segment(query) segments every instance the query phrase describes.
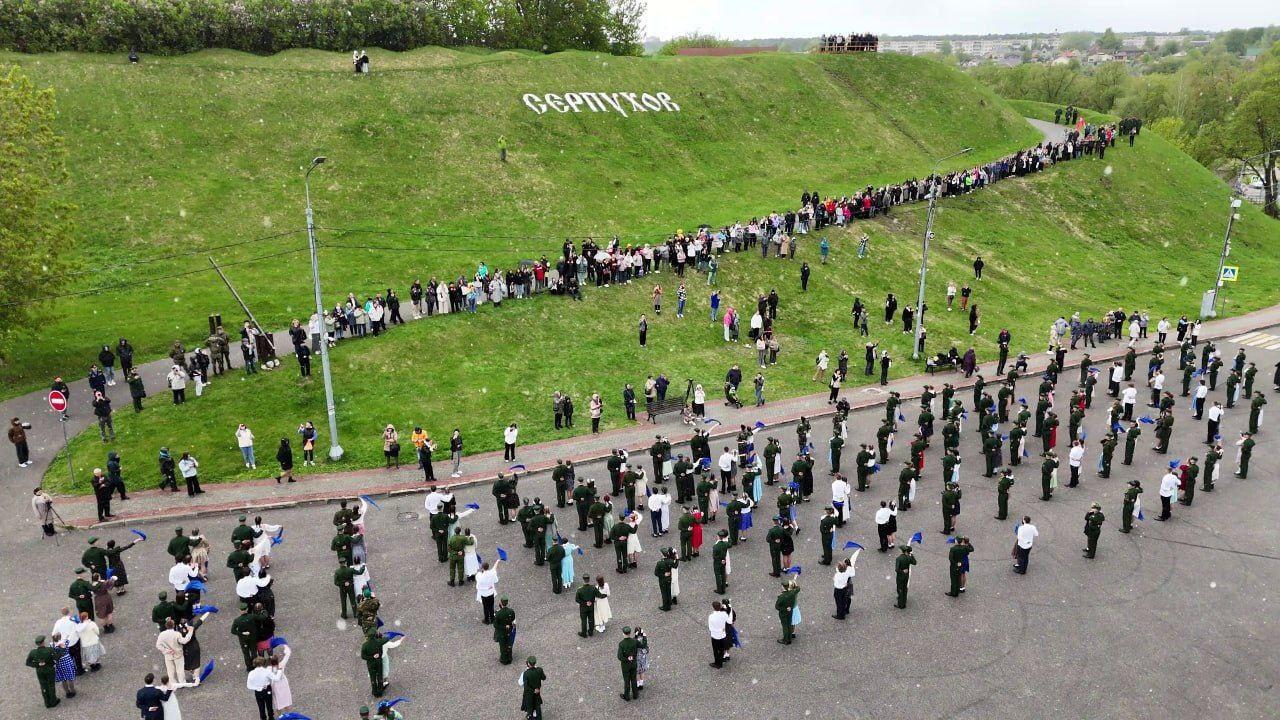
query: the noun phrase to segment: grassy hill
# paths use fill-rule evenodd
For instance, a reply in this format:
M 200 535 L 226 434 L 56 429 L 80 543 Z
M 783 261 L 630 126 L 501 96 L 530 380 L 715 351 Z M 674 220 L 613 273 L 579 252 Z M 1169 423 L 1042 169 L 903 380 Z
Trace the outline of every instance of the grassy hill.
M 612 234 L 652 237 L 704 221 L 718 224 L 792 202 L 803 186 L 834 193 L 930 170 L 932 156 L 971 144 L 982 161 L 1037 139 L 1012 109 L 963 77 L 929 61 L 899 56 L 618 59 L 574 54 L 537 58 L 431 51 L 416 54 L 437 69 L 405 69 L 365 78 L 344 78 L 343 58 L 312 52 L 245 61 L 287 67 L 229 70 L 241 56 L 213 52 L 140 68 L 121 68 L 94 57 L 23 58 L 33 74 L 52 65 L 62 78 L 138 71 L 161 74 L 193 95 L 202 72 L 206 94 L 222 98 L 222 111 L 241 106 L 225 97 L 252 89 L 257 108 L 236 111 L 269 124 L 240 131 L 223 114 L 210 115 L 221 130 L 177 128 L 202 138 L 178 148 L 194 170 L 173 173 L 162 192 L 143 183 L 94 184 L 136 220 L 144 198 L 155 241 L 185 230 L 186 244 L 230 242 L 282 227 L 298 205 L 298 166 L 315 152 L 331 156 L 313 190 L 322 225 L 436 228 L 456 233 L 545 236 L 536 240 L 325 237 L 334 245 L 374 243 L 397 250 L 324 249 L 328 295 L 392 285 L 403 289 L 412 276 L 470 270 L 477 258 L 495 262 L 556 252 L 559 235 Z M 1015 349 L 1040 350 L 1050 320 L 1063 312 L 1143 307 L 1156 315 L 1192 312 L 1216 267 L 1226 189 L 1207 171 L 1153 134 L 1145 133 L 1136 148 L 1118 147 L 1103 161 L 1083 160 L 942 203 L 930 263 L 930 348 L 973 345 L 988 358 L 1000 327 L 1012 329 Z M 714 396 L 729 363 L 751 370 L 754 351 L 726 344 L 706 318 L 706 280 L 689 275 L 690 308 L 682 321 L 673 315 L 675 282 L 667 273 L 629 286 L 589 291 L 583 304 L 550 297 L 412 324 L 378 339 L 340 344 L 333 356 L 348 468 L 379 464 L 381 426 L 422 424 L 438 439 L 460 426 L 472 452 L 497 448 L 504 424 L 519 421 L 525 443 L 566 435 L 550 429 L 550 395 L 556 389 L 569 391 L 582 405 L 593 390 L 607 399 L 606 426 L 619 426 L 621 385 L 663 371 L 677 383 L 696 378 Z M 725 304 L 748 309 L 758 294 L 777 286 L 782 297 L 780 363 L 766 371 L 768 398 L 822 391 L 809 380 L 814 354 L 847 347 L 857 367 L 862 341 L 850 332 L 847 313 L 855 295 L 878 307 L 887 291 L 913 298 L 924 207 L 908 205 L 887 218 L 830 233 L 833 262 L 819 267 L 814 236 L 802 242 L 800 256 L 815 268 L 809 293 L 799 293 L 798 263 L 726 254 L 718 282 Z M 264 446 L 308 419 L 323 421 L 323 394 L 318 378 L 301 383 L 288 360 L 285 372 L 217 382 L 203 397 L 177 409 L 158 396 L 145 414 L 119 413 L 117 449 L 144 465 L 160 445 L 194 450 L 211 481 L 243 478 L 232 434 L 236 423 L 249 422 Z M 96 318 L 110 337 L 122 326 L 153 332 L 157 348 L 214 308 L 233 314 L 214 281 L 201 273 L 127 300 L 142 313 L 111 312 L 130 296 L 96 296 L 59 308 L 69 316 L 53 325 L 80 343 Z M 685 112 L 620 118 L 606 115 L 534 115 L 518 103 L 520 94 L 576 87 L 575 76 L 594 86 L 668 91 Z M 1280 274 L 1280 228 L 1247 206 L 1232 248 L 1245 276 L 1226 296 L 1231 313 L 1272 304 Z M 232 268 L 252 306 L 280 322 L 306 306 L 305 264 L 289 259 Z M 974 286 L 985 324 L 971 341 L 962 314 L 941 312 L 946 279 L 964 282 L 979 251 L 989 263 L 984 281 Z M 328 106 L 293 109 L 271 93 L 324 92 L 316 84 L 350 98 L 390 83 L 378 105 L 361 105 L 340 119 Z M 474 90 L 503 111 L 462 118 L 453 105 L 485 106 L 459 87 L 442 106 L 417 97 L 474 72 L 503 76 Z M 662 318 L 650 317 L 649 348 L 637 348 L 634 322 L 647 308 L 652 281 L 661 281 L 668 299 Z M 909 355 L 910 337 L 873 321 L 871 334 L 899 360 Z M 433 163 L 414 162 L 393 152 L 424 153 L 407 137 L 454 135 L 458 144 L 432 145 Z M 95 435 L 73 441 L 82 479 L 104 453 Z M 235 160 L 245 181 L 215 183 L 199 159 L 217 165 Z M 99 140 L 96 147 L 141 162 L 171 148 L 133 149 Z M 391 129 L 374 141 L 341 130 L 352 122 Z M 281 249 L 271 241 L 226 253 L 226 260 Z M 500 132 L 511 142 L 512 160 L 504 167 L 493 157 Z M 173 216 L 171 197 L 206 193 L 218 201 L 177 201 L 188 217 Z M 271 168 L 271 141 L 290 148 L 286 168 Z M 56 471 L 46 480 L 59 491 L 85 492 Z M 155 246 L 140 243 L 103 252 L 149 255 Z M 870 234 L 872 255 L 856 259 L 857 236 Z M 129 94 L 140 81 L 135 77 L 112 88 Z M 895 376 L 919 371 L 908 362 L 897 363 Z M 453 122 L 425 111 L 449 106 Z M 80 178 L 87 161 L 79 156 L 71 169 Z M 204 261 L 197 256 L 178 261 L 178 269 Z M 397 174 L 379 171 L 379 162 L 403 169 Z M 152 98 L 168 97 L 157 80 Z
M 345 54 L 294 50 L 268 58 L 220 50 L 127 65 L 121 57 L 76 54 L 26 55 L 0 53 L 0 63 L 18 63 L 39 85 L 57 88 L 60 132 L 69 140 L 70 197 L 78 206 L 80 268 L 61 290 L 75 291 L 209 268 L 203 248 L 241 244 L 208 252 L 227 264 L 303 247 L 301 233 L 254 242 L 255 238 L 303 228 L 302 172 L 315 154 L 330 158 L 311 183 L 318 225 L 336 228 L 415 229 L 467 237 L 437 238 L 320 232 L 325 243 L 403 247 L 402 255 L 339 248 L 323 252 L 323 280 L 331 296 L 406 285 L 414 278 L 470 272 L 481 258 L 492 265 L 556 252 L 564 235 L 614 236 L 647 241 L 701 222 L 725 223 L 796 202 L 801 189 L 900 179 L 904 172 L 920 172 L 930 158 L 968 144 L 987 156 L 1034 142 L 1035 133 L 989 91 L 942 65 L 903 56 L 827 57 L 768 55 L 740 58 L 624 58 L 584 53 L 539 54 L 436 49 L 373 53 L 371 76 L 353 76 Z M 160 357 L 172 341 L 204 338 L 207 314 L 241 315 L 215 274 L 204 272 L 54 303 L 39 331 L 10 343 L 0 374 L 0 396 L 43 386 L 54 372 L 79 377 L 104 343 L 126 335 L 144 357 Z M 230 272 L 262 323 L 275 327 L 304 312 L 309 294 L 305 253 L 238 265 Z M 681 113 L 533 113 L 520 100 L 524 93 L 591 91 L 669 92 Z M 181 253 L 186 255 L 144 265 L 119 267 L 136 260 Z M 499 137 L 508 141 L 509 162 L 498 162 Z

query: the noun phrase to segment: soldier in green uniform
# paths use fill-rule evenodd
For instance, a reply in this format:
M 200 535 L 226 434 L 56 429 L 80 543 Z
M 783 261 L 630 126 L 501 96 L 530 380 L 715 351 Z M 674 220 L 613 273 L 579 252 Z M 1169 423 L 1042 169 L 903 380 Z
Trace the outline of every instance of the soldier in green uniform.
M 1042 486 L 1042 500 L 1047 501 L 1051 499 L 1053 490 L 1052 483 L 1054 471 L 1059 467 L 1059 463 L 1055 454 L 1051 451 L 1045 453 L 1041 468 Z
M 1095 557 L 1098 540 L 1105 517 L 1102 512 L 1099 504 L 1094 503 L 1085 517 L 1084 533 L 1087 538 L 1087 546 L 1084 550 L 1084 557 L 1091 559 Z
M 1055 430 L 1059 425 L 1059 421 L 1056 413 L 1050 411 L 1045 418 L 1043 425 L 1044 432 L 1042 436 L 1044 453 L 1053 449 L 1055 438 Z
M 986 462 L 984 477 L 990 478 L 994 476 L 1000 457 L 1000 442 L 998 438 L 995 434 L 988 434 L 982 442 L 982 449 Z M 945 479 L 950 480 L 949 475 Z
M 692 512 L 689 507 L 685 506 L 680 517 L 677 522 L 680 541 L 680 560 L 685 561 L 690 561 L 694 555 L 692 543 L 694 528 L 697 522 Z
M 693 465 L 684 454 L 677 454 L 673 469 L 677 491 L 676 501 L 678 504 L 691 501 L 695 499 Z M 766 466 L 772 461 L 767 454 L 768 448 L 766 448 Z M 770 443 L 774 443 L 771 438 Z
M 1178 502 L 1189 507 L 1193 502 L 1196 485 L 1201 468 L 1196 457 L 1190 457 L 1187 462 L 1187 465 L 1184 477 L 1185 480 L 1183 498 Z
M 1085 408 L 1091 408 L 1092 400 L 1094 389 L 1097 383 L 1097 373 L 1091 373 L 1085 379 L 1083 383 L 1082 383 L 1085 401 Z
M 710 495 L 716 486 L 709 476 L 704 474 L 696 486 L 696 491 L 698 507 L 704 518 L 708 518 L 712 517 L 713 508 L 710 507 Z
M 609 473 L 611 484 L 611 493 L 617 496 L 621 491 L 621 469 L 623 461 L 619 450 L 613 450 L 606 462 L 606 468 Z M 701 438 L 701 433 L 695 430 L 695 437 L 690 441 L 691 447 L 691 451 L 696 454 Z
M 728 503 L 726 507 L 726 520 L 728 525 L 729 541 L 732 546 L 736 546 L 739 541 L 739 536 L 741 524 L 741 518 L 743 510 L 749 505 L 739 497 L 735 496 Z
M 1223 364 L 1220 358 L 1213 356 L 1208 365 L 1209 385 L 1211 391 L 1216 391 L 1216 387 L 1218 380 L 1218 375 Z
M 537 659 L 533 656 L 529 656 L 526 661 L 526 668 L 520 676 L 520 684 L 523 689 L 520 710 L 526 713 L 526 720 L 542 720 L 542 698 L 540 690 L 547 676 L 542 668 L 537 667 Z
M 715 593 L 722 595 L 726 593 L 728 582 L 728 575 L 730 571 L 729 554 L 730 544 L 728 538 L 728 530 L 719 530 L 718 538 L 712 547 L 713 572 L 715 580 Z
M 1162 454 L 1167 454 L 1168 450 L 1168 445 L 1171 437 L 1174 420 L 1172 414 L 1166 412 L 1161 415 L 1156 424 L 1155 433 L 1157 440 L 1157 445 L 1152 449 L 1156 452 Z
M 250 611 L 248 603 L 240 603 L 241 615 L 231 622 L 230 633 L 235 636 L 242 653 L 247 672 L 252 669 L 254 660 L 257 654 L 257 643 L 259 631 L 259 617 Z
M 1046 416 L 1049 410 L 1049 403 L 1046 395 L 1041 394 L 1038 399 L 1035 414 L 1035 426 L 1034 433 L 1035 437 L 1041 437 L 1045 436 L 1044 424 Z
M 588 480 L 586 483 L 576 486 L 572 493 L 572 498 L 576 506 L 579 521 L 578 530 L 583 533 L 588 530 L 588 522 L 590 506 L 595 501 L 596 495 L 596 489 L 594 480 Z
M 1124 465 L 1132 465 L 1133 461 L 1133 456 L 1137 439 L 1141 436 L 1141 431 L 1138 424 L 1135 420 L 1131 424 L 1125 435 L 1125 448 L 1123 462 Z
M 515 611 L 509 607 L 509 598 L 504 596 L 499 599 L 499 607 L 493 618 L 494 631 L 493 640 L 499 644 L 499 662 L 504 665 L 509 665 L 512 661 L 512 652 L 515 629 Z
M 254 533 L 252 526 L 247 525 L 247 518 L 244 514 L 238 517 L 238 525 L 234 527 L 231 536 L 231 541 L 233 548 L 239 548 L 245 540 L 253 541 Z
M 997 490 L 998 512 L 994 519 L 1003 520 L 1007 519 L 1008 513 L 1008 502 L 1011 488 L 1015 483 L 1011 468 L 1005 468 L 1002 472 L 997 485 Z
M 1238 469 L 1235 473 L 1235 476 L 1241 479 L 1247 479 L 1248 468 L 1252 451 L 1256 443 L 1253 439 L 1251 432 L 1242 433 L 1242 439 L 1237 444 L 1239 445 L 1238 458 Z
M 382 697 L 386 688 L 383 672 L 383 647 L 388 641 L 386 637 L 375 630 L 366 633 L 366 638 L 361 647 L 360 653 L 361 657 L 365 662 L 371 685 L 371 692 L 374 697 Z
M 349 524 L 338 530 L 331 542 L 331 551 L 335 552 L 339 560 L 345 559 L 349 564 L 353 563 L 352 545 L 354 528 Z M 441 522 L 449 520 L 445 512 L 441 512 L 432 517 L 432 526 L 433 538 L 435 535 L 435 526 Z M 441 563 L 447 561 L 447 555 L 441 551 L 438 556 Z M 443 544 L 437 541 L 438 550 Z M 447 521 L 444 530 L 447 535 Z
M 97 546 L 99 538 L 95 536 L 87 538 L 88 546 L 82 555 L 81 562 L 92 574 L 96 574 L 103 578 L 107 577 L 107 557 L 105 552 L 102 548 Z
M 1252 394 L 1250 404 L 1250 411 L 1248 425 L 1248 431 L 1250 435 L 1256 435 L 1259 431 L 1259 427 L 1262 415 L 1262 408 L 1268 403 L 1260 390 Z
M 75 603 L 77 614 L 87 612 L 90 620 L 96 620 L 93 601 L 94 592 L 92 585 L 89 580 L 85 578 L 86 572 L 85 568 L 76 568 L 74 572 L 76 577 L 69 587 L 68 596 Z
M 775 466 L 777 457 L 781 452 L 781 447 L 776 438 L 769 438 L 766 446 L 763 452 L 767 485 L 774 485 L 776 481 L 776 471 Z
M 602 548 L 604 543 L 604 522 L 605 518 L 610 512 L 609 507 L 603 499 L 595 498 L 587 510 L 587 516 L 594 533 L 594 541 L 593 546 L 598 549 Z
M 558 538 L 547 553 L 547 559 L 549 566 L 551 576 L 552 590 L 554 594 L 561 594 L 563 587 L 563 563 L 567 555 L 564 538 Z
M 245 543 L 238 547 L 232 552 L 228 554 L 226 561 L 226 566 L 232 570 L 234 578 L 237 581 L 249 574 L 249 567 L 253 561 L 253 556 L 250 550 L 251 545 L 251 541 L 245 541 Z M 348 559 L 350 562 L 350 557 L 348 554 Z
M 499 524 L 504 525 L 511 521 L 510 509 L 519 505 L 518 500 L 511 502 L 516 496 L 516 488 L 517 478 L 507 478 L 503 473 L 499 473 L 491 489 L 491 493 L 495 499 Z M 559 506 L 563 507 L 563 501 Z
M 569 484 L 568 480 L 569 476 L 568 469 L 565 465 L 563 459 L 557 459 L 554 467 L 551 472 L 551 476 L 556 492 L 556 508 L 566 508 L 566 502 L 569 498 Z
M 1130 346 L 1125 353 L 1123 364 L 1123 379 L 1127 382 L 1131 379 L 1136 367 L 1136 349 Z
M 42 635 L 35 638 L 35 648 L 29 652 L 24 665 L 35 670 L 45 708 L 55 708 L 61 701 L 57 696 L 55 686 L 55 655 L 52 649 L 45 645 L 45 637 Z
M 1124 495 L 1120 532 L 1128 534 L 1131 531 L 1133 518 L 1135 514 L 1136 505 L 1138 501 L 1138 497 L 1143 491 L 1140 482 L 1135 479 L 1130 481 Z
M 1009 451 L 1010 465 L 1015 466 L 1020 465 L 1022 452 L 1025 441 L 1026 432 L 1025 421 L 1020 421 L 1011 428 L 1009 435 Z
M 1251 397 L 1253 394 L 1253 386 L 1257 372 L 1257 368 L 1254 362 L 1249 362 L 1243 374 L 1243 380 L 1242 397 Z
M 895 560 L 895 575 L 897 594 L 897 600 L 895 606 L 900 609 L 905 609 L 908 591 L 911 568 L 917 562 L 913 555 L 911 545 L 901 546 L 901 553 Z
M 662 556 L 656 564 L 654 573 L 658 580 L 662 601 L 661 610 L 665 612 L 670 611 L 672 603 L 676 602 L 672 595 L 673 571 L 677 569 L 679 565 L 671 548 L 662 550 Z
M 1195 367 L 1194 363 L 1187 363 L 1182 367 L 1181 388 L 1181 397 L 1188 397 L 1190 394 L 1190 386 L 1195 373 Z
M 899 391 L 891 391 L 886 401 L 886 422 L 893 422 L 898 408 L 901 402 L 901 397 Z
M 530 519 L 534 516 L 535 512 L 539 512 L 530 502 L 528 498 L 524 498 L 520 507 L 516 514 L 515 519 L 520 525 L 525 548 L 533 548 L 533 540 L 529 523 Z
M 950 590 L 945 594 L 951 597 L 957 597 L 967 589 L 962 583 L 968 556 L 974 550 L 967 537 L 957 537 L 948 551 L 948 559 L 950 583 Z
M 339 509 L 333 514 L 332 523 L 336 530 L 342 528 L 348 524 L 354 522 L 358 517 L 358 512 L 353 509 L 348 508 L 348 501 L 344 499 L 339 501 Z
M 549 528 L 554 521 L 553 517 L 549 508 L 544 508 L 529 520 L 530 531 L 533 539 L 533 547 L 535 551 L 534 566 L 543 566 L 546 561 L 547 546 L 546 537 Z
M 822 548 L 822 556 L 819 562 L 823 565 L 831 565 L 835 531 L 838 519 L 834 508 L 829 507 L 825 508 L 824 515 L 820 521 L 819 526 Z M 772 541 L 770 547 L 772 553 Z
M 829 448 L 831 464 L 831 469 L 829 473 L 833 475 L 840 473 L 840 465 L 842 450 L 844 445 L 844 441 L 837 432 L 833 434 L 829 441 Z
M 636 510 L 636 490 L 638 481 L 640 476 L 637 470 L 633 468 L 629 468 L 623 474 L 622 479 L 624 496 L 626 503 L 626 508 L 628 512 Z
M 152 622 L 156 624 L 159 630 L 164 630 L 166 627 L 166 620 L 173 619 L 176 621 L 179 617 L 174 604 L 168 601 L 166 592 L 157 593 L 159 602 L 152 608 L 151 617 Z
M 984 377 L 979 372 L 976 376 L 975 383 L 973 387 L 973 405 L 974 409 L 980 412 L 981 410 L 980 402 L 985 388 L 986 382 Z
M 951 534 L 954 530 L 954 522 L 960 510 L 960 501 L 962 494 L 958 484 L 948 482 L 941 493 L 941 501 L 944 527 L 941 532 L 945 534 Z
M 1206 492 L 1213 492 L 1215 485 L 1214 474 L 1218 464 L 1222 457 L 1222 447 L 1215 441 L 1205 455 L 1204 471 L 1203 478 L 1202 490 Z
M 784 552 L 784 544 L 789 544 L 790 536 L 788 531 L 783 525 L 783 517 L 774 517 L 773 525 L 766 534 L 766 540 L 772 565 L 771 577 L 780 577 L 782 572 L 782 556 Z M 731 539 L 733 534 L 731 531 Z
M 634 530 L 631 525 L 625 522 L 616 522 L 610 530 L 610 538 L 614 546 L 616 561 L 616 569 L 619 574 L 626 574 L 628 569 L 628 558 L 627 549 L 628 537 Z
M 637 683 L 637 672 L 638 666 L 637 659 L 639 646 L 637 642 L 632 636 L 632 628 L 624 626 L 623 631 L 624 636 L 618 645 L 617 658 L 620 661 L 624 688 L 620 697 L 626 701 L 638 699 L 641 688 Z
M 878 461 L 881 465 L 887 463 L 888 459 L 888 444 L 889 440 L 896 428 L 892 418 L 888 418 L 877 431 L 877 439 Z M 866 486 L 862 481 L 864 476 L 859 476 L 859 481 L 858 491 L 865 491 Z
M 1229 374 L 1226 383 L 1226 407 L 1230 408 L 1234 407 L 1234 402 L 1237 388 L 1241 380 L 1240 374 L 1233 370 Z
M 782 637 L 777 640 L 781 644 L 790 645 L 795 634 L 792 622 L 800 588 L 794 580 L 785 580 L 782 585 L 782 589 L 775 602 L 775 609 L 777 610 L 782 630 Z
M 344 559 L 340 559 L 338 568 L 334 574 L 333 583 L 338 589 L 340 598 L 341 616 L 345 620 L 348 616 L 348 604 L 354 614 L 356 607 L 356 601 L 354 589 L 354 579 L 357 573 Z
M 663 472 L 664 463 L 668 459 L 671 448 L 671 444 L 664 438 L 660 435 L 655 435 L 655 441 L 650 447 L 649 452 L 653 465 L 655 483 L 661 483 L 665 481 L 665 476 Z
M 454 535 L 449 538 L 447 546 L 448 552 L 449 586 L 464 585 L 466 581 L 464 571 L 464 558 L 468 540 L 467 536 L 463 534 L 463 528 L 459 527 L 454 530 Z
M 191 546 L 189 538 L 183 535 L 183 528 L 177 527 L 175 530 L 175 536 L 170 539 L 166 549 L 176 563 L 180 558 L 189 554 Z
M 1072 443 L 1079 438 L 1079 429 L 1084 419 L 1085 415 L 1084 411 L 1075 405 L 1069 414 L 1069 432 L 1067 440 L 1068 444 Z
M 579 606 L 580 627 L 579 636 L 584 638 L 595 635 L 594 611 L 596 602 L 601 596 L 597 586 L 591 582 L 590 574 L 583 574 L 583 583 L 575 593 L 575 600 Z
M 357 622 L 363 632 L 378 628 L 378 613 L 380 609 L 380 600 L 374 595 L 370 586 L 366 584 L 358 601 L 355 611 Z M 364 570 L 363 566 L 354 568 L 354 573 L 359 576 Z
M 1118 444 L 1118 439 L 1114 432 L 1108 432 L 1104 437 L 1101 443 L 1101 468 L 1098 475 L 1102 478 L 1110 478 L 1111 470 L 1114 452 Z

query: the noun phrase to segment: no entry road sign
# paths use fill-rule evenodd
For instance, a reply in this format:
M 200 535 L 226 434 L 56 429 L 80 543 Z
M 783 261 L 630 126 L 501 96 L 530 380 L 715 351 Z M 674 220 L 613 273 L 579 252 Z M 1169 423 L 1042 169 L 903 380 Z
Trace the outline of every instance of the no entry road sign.
M 58 390 L 51 390 L 47 397 L 48 404 L 53 411 L 58 412 L 65 412 L 67 405 L 67 399 L 65 394 Z

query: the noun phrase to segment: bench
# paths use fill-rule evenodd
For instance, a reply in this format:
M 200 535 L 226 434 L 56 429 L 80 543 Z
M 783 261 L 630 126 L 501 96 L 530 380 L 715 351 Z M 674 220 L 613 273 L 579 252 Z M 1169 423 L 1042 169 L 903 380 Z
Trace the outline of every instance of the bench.
M 662 400 L 656 400 L 646 403 L 647 415 L 647 420 L 652 423 L 656 423 L 656 418 L 661 415 L 677 413 L 683 410 L 685 406 L 685 400 L 683 396 L 678 396 L 672 397 L 670 396 Z

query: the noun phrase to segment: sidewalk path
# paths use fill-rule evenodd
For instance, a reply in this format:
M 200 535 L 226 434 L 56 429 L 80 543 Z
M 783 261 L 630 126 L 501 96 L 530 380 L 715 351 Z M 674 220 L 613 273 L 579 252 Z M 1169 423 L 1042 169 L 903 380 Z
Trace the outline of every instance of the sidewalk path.
M 365 493 L 377 495 L 422 492 L 430 487 L 417 467 L 404 466 L 399 470 L 365 470 L 300 477 L 296 483 L 280 485 L 271 480 L 209 485 L 205 496 L 191 501 L 182 493 L 141 490 L 132 491 L 128 502 L 114 504 L 119 518 L 102 527 L 146 519 L 187 517 L 258 508 L 285 507 L 301 503 L 324 502 Z M 655 425 L 644 423 L 595 435 L 591 434 L 518 448 L 516 461 L 526 466 L 526 473 L 545 472 L 560 458 L 578 463 L 605 457 L 614 449 L 623 448 L 644 459 L 656 433 L 666 435 L 673 444 L 686 443 L 693 431 L 675 420 L 678 416 L 668 415 Z M 826 392 L 771 402 L 761 409 L 748 406 L 733 411 L 717 399 L 708 403 L 708 416 L 722 423 L 711 428 L 714 454 L 716 438 L 732 436 L 740 425 L 752 426 L 757 420 L 773 426 L 805 416 L 813 418 L 832 414 Z M 889 390 L 897 390 L 905 398 L 918 397 L 926 384 L 952 383 L 957 389 L 970 387 L 975 383 L 954 372 L 901 378 L 884 386 L 849 387 L 844 394 L 855 409 L 882 404 Z M 449 478 L 448 462 L 437 462 L 435 468 L 438 485 L 455 486 L 488 481 L 511 465 L 497 452 L 464 457 L 461 478 Z M 1204 323 L 1201 340 L 1225 338 L 1280 324 L 1280 304 L 1254 313 Z M 37 464 L 18 470 L 11 452 L 0 461 L 5 477 L 19 477 L 18 487 L 36 486 L 56 447 L 41 449 L 38 441 L 33 448 Z M 92 526 L 96 515 L 92 496 L 62 497 L 57 504 L 68 524 Z M 1102 367 L 1124 354 L 1126 345 L 1114 340 L 1089 351 L 1094 362 Z M 46 410 L 30 418 L 38 425 L 33 431 L 45 444 L 57 430 L 56 418 Z M 25 492 L 8 495 L 6 512 L 30 516 Z M 1046 368 L 1049 356 L 1039 352 L 1030 358 L 1028 377 L 1036 376 Z M 1085 350 L 1068 351 L 1066 367 L 1076 367 Z M 995 362 L 981 364 L 979 371 L 993 383 Z M 1138 352 L 1146 354 L 1154 343 L 1153 337 L 1139 342 Z M 2 404 L 4 417 L 14 416 L 9 406 L 29 397 Z M 87 425 L 87 414 L 82 412 L 71 421 Z

